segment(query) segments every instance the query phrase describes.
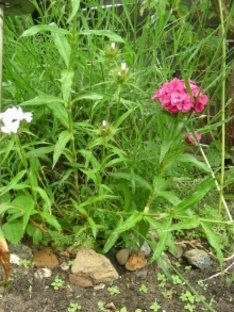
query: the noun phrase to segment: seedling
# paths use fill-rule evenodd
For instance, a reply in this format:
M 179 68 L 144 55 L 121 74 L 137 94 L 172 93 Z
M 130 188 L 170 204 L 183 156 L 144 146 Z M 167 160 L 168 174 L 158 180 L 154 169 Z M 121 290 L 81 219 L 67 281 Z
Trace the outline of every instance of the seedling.
M 181 284 L 182 284 L 182 282 L 180 278 L 178 277 L 180 276 L 174 275 L 170 276 L 172 277 L 172 282 L 174 285 Z
M 61 280 L 57 275 L 54 280 L 51 284 L 51 286 L 55 289 L 53 290 L 58 290 L 63 286 L 64 282 L 65 281 Z
M 21 265 L 26 268 L 28 268 L 32 266 L 32 264 L 31 260 L 24 259 L 20 259 L 20 265 Z
M 194 311 L 195 307 L 195 305 L 192 305 L 188 303 L 185 307 L 184 305 L 184 309 L 189 311 L 192 312 Z
M 100 301 L 96 304 L 98 305 L 98 309 L 101 311 L 105 312 L 109 311 L 105 308 L 105 302 L 101 301 Z
M 73 303 L 71 302 L 69 307 L 68 308 L 67 312 L 75 312 L 79 310 L 81 310 L 81 305 L 80 305 L 77 303 Z
M 148 288 L 143 284 L 142 284 L 139 289 L 140 292 L 147 294 L 148 290 Z
M 150 306 L 150 310 L 154 310 L 152 311 L 156 312 L 162 307 L 156 302 L 158 301 L 154 301 L 154 303 Z
M 120 292 L 119 288 L 116 286 L 110 286 L 112 287 L 108 287 L 107 290 L 111 295 L 118 295 Z
M 164 288 L 166 284 L 166 282 L 167 280 L 165 275 L 160 273 L 158 273 L 157 276 L 157 281 L 161 283 L 158 284 L 159 288 Z
M 208 285 L 203 282 L 202 280 L 198 280 L 197 283 L 199 286 L 205 290 L 206 290 Z

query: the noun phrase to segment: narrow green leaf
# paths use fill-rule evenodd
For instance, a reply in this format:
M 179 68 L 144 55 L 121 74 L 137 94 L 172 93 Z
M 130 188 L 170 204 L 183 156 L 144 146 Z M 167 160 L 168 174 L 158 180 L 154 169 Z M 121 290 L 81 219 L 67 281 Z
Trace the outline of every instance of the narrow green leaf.
M 57 97 L 46 94 L 41 94 L 32 99 L 21 103 L 20 106 L 25 106 L 38 105 L 42 105 L 54 103 L 63 103 L 62 99 Z
M 26 227 L 28 223 L 28 221 L 34 209 L 34 201 L 32 197 L 30 196 L 29 196 L 22 195 L 15 198 L 12 203 L 13 204 L 18 207 L 22 210 L 24 211 L 23 214 L 23 229 L 25 230 Z
M 52 204 L 52 203 L 45 190 L 40 187 L 34 187 L 33 190 L 39 194 L 42 199 L 43 199 L 46 204 L 46 208 L 49 212 L 50 211 Z
M 220 263 L 221 269 L 223 266 L 223 255 L 220 244 L 219 237 L 215 233 L 206 223 L 202 222 L 201 221 L 201 225 L 211 246 L 215 249 L 217 257 Z
M 140 186 L 149 189 L 151 192 L 151 185 L 145 180 L 139 176 L 133 173 L 133 174 L 126 173 L 122 172 L 116 172 L 112 173 L 107 173 L 111 176 L 118 179 L 124 179 L 129 181 L 133 181 L 137 183 Z
M 93 219 L 90 217 L 88 217 L 87 220 L 90 227 L 92 231 L 92 233 L 94 237 L 95 238 L 96 238 L 98 230 L 97 226 Z
M 197 228 L 200 224 L 200 220 L 197 216 L 193 216 L 180 222 L 176 224 L 173 224 L 170 229 L 172 231 L 177 231 L 185 229 L 190 229 Z
M 136 224 L 142 220 L 142 214 L 138 212 L 136 212 L 134 213 L 122 223 L 114 230 L 114 233 L 120 233 L 128 230 L 134 228 Z
M 72 136 L 67 130 L 65 130 L 59 134 L 59 137 L 57 143 L 55 145 L 53 157 L 53 169 L 56 164 L 59 158 L 63 152 L 65 148 L 67 143 L 68 143 Z
M 67 105 L 68 105 L 69 98 L 71 93 L 72 84 L 73 82 L 74 73 L 73 71 L 64 70 L 61 74 L 61 86 L 63 97 L 66 106 Z
M 18 209 L 18 207 L 11 203 L 1 203 L 0 206 L 0 215 L 7 211 L 7 210 L 12 209 Z
M 199 169 L 204 171 L 206 172 L 210 172 L 210 170 L 205 163 L 197 160 L 193 155 L 188 154 L 185 154 L 181 155 L 177 155 L 172 159 L 175 161 L 177 161 L 183 163 L 190 163 Z
M 164 230 L 166 231 L 160 231 L 160 239 L 156 246 L 156 247 L 150 260 L 150 262 L 152 262 L 156 260 L 160 257 L 162 253 L 166 248 L 166 244 L 168 237 L 168 231 Z
M 66 110 L 63 104 L 56 102 L 58 103 L 53 102 L 55 103 L 50 102 L 52 103 L 48 103 L 47 106 L 52 112 L 55 117 L 59 120 L 64 127 L 68 129 L 69 128 L 68 115 Z
M 58 27 L 55 23 L 52 23 L 48 25 L 37 25 L 30 28 L 24 31 L 21 37 L 32 36 L 33 36 L 38 33 L 49 32 L 51 32 L 61 34 L 69 34 L 69 31 Z
M 109 236 L 103 248 L 103 253 L 107 253 L 115 244 L 119 236 L 117 233 L 112 232 Z
M 7 185 L 0 188 L 0 196 L 2 196 L 2 195 L 10 190 L 15 189 L 13 188 L 17 185 L 18 181 L 20 181 L 22 179 L 26 172 L 26 170 L 23 170 L 17 173 L 17 174 Z
M 46 212 L 40 212 L 41 217 L 48 223 L 58 230 L 59 231 L 63 230 L 62 229 L 61 226 L 57 220 L 56 217 L 55 217 L 52 215 Z
M 80 7 L 80 0 L 70 0 L 71 2 L 71 12 L 68 18 L 67 24 L 68 23 L 70 23 L 75 16 L 76 18 L 76 14 L 77 14 Z
M 196 188 L 197 190 L 191 193 L 193 194 L 187 198 L 186 198 L 179 203 L 175 208 L 174 213 L 175 211 L 175 215 L 178 214 L 182 213 L 192 206 L 193 205 L 200 201 L 208 192 L 212 187 L 214 184 L 214 180 L 209 178 L 210 179 L 206 179 L 199 184 Z
M 91 93 L 92 94 L 88 94 L 82 95 L 77 97 L 72 100 L 72 104 L 78 101 L 83 100 L 95 100 L 93 101 L 101 100 L 103 99 L 103 95 L 99 94 Z
M 69 43 L 65 35 L 60 33 L 52 33 L 53 39 L 58 51 L 65 63 L 68 69 L 69 65 L 69 61 L 71 52 L 71 48 Z

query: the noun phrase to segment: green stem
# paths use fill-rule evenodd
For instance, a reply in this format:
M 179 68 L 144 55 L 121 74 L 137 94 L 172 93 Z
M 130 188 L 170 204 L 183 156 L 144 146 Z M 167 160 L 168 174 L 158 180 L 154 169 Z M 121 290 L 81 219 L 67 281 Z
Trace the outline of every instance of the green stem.
M 228 207 L 228 206 L 224 198 L 223 193 L 217 180 L 213 171 L 212 167 L 211 167 L 209 162 L 205 154 L 201 145 L 199 144 L 198 144 L 200 151 L 206 164 L 210 171 L 212 178 L 214 178 L 215 184 L 218 191 L 220 195 L 222 203 L 225 209 L 227 214 L 230 221 L 233 221 L 233 219 Z
M 15 141 L 18 152 L 18 154 L 24 167 L 26 171 L 26 173 L 30 187 L 31 191 L 32 194 L 36 205 L 37 205 L 37 198 L 35 190 L 33 189 L 33 185 L 32 183 L 30 170 L 28 164 L 28 162 L 26 158 L 24 149 L 21 144 L 19 139 L 18 134 L 14 134 L 13 136 Z
M 73 127 L 72 110 L 72 106 L 71 93 L 70 93 L 68 101 L 66 104 L 66 108 L 68 117 L 68 130 L 71 136 L 70 142 L 71 146 L 71 150 L 73 162 L 74 164 L 77 163 L 77 154 L 74 135 Z M 69 58 L 69 62 L 67 70 L 72 71 L 74 55 L 74 51 L 76 47 L 77 33 L 76 25 L 77 23 L 76 17 L 74 17 L 72 23 L 72 31 L 70 43 L 71 48 L 71 52 Z M 80 197 L 79 180 L 78 169 L 73 167 L 74 185 L 75 193 L 77 201 L 80 203 Z
M 220 21 L 221 26 L 222 48 L 222 61 L 221 65 L 222 75 L 222 79 L 221 100 L 221 120 L 222 124 L 221 129 L 221 171 L 220 175 L 219 196 L 219 207 L 218 211 L 220 215 L 221 214 L 223 199 L 223 191 L 225 172 L 225 104 L 226 82 L 226 78 L 225 80 L 226 74 L 226 45 L 225 30 L 223 14 L 222 1 L 220 0 L 218 2 L 219 7 Z M 230 213 L 228 209 L 229 215 Z

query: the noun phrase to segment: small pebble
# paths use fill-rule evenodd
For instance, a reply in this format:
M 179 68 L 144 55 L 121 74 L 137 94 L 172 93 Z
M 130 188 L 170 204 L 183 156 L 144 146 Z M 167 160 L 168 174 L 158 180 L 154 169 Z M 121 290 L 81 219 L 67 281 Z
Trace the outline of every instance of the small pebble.
M 125 264 L 127 261 L 129 257 L 129 250 L 128 248 L 124 248 L 120 250 L 116 253 L 116 258 L 119 264 L 121 265 L 125 265 Z
M 37 270 L 34 274 L 35 277 L 39 279 L 47 278 L 51 276 L 52 275 L 52 271 L 50 269 L 46 268 L 41 268 Z

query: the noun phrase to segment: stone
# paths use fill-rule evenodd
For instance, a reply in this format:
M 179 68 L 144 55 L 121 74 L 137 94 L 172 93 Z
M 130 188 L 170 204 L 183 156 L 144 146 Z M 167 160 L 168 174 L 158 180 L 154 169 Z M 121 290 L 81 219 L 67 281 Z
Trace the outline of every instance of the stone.
M 53 253 L 52 248 L 48 247 L 46 247 L 41 250 L 36 252 L 33 256 L 32 262 L 38 267 L 43 267 L 52 268 L 50 269 L 57 267 L 59 264 L 59 262 L 55 254 Z
M 37 279 L 41 279 L 50 277 L 52 275 L 52 271 L 50 269 L 46 268 L 39 268 L 34 274 L 34 275 Z
M 21 258 L 17 255 L 15 254 L 13 254 L 11 252 L 10 257 L 10 263 L 13 264 L 20 265 Z
M 89 280 L 83 277 L 75 276 L 77 275 L 70 274 L 69 276 L 69 280 L 71 283 L 71 284 L 84 288 L 88 288 L 93 287 L 93 285 L 92 281 Z
M 149 256 L 151 252 L 151 249 L 148 243 L 145 241 L 141 247 L 140 251 L 146 256 Z
M 147 264 L 147 260 L 146 260 L 144 255 L 141 251 L 137 251 L 137 252 L 132 253 L 129 258 L 125 265 L 125 268 L 130 271 L 135 271 L 143 268 Z
M 176 249 L 175 251 L 171 249 L 169 249 L 169 251 L 174 257 L 178 259 L 181 258 L 184 252 L 184 248 L 185 249 L 183 245 L 179 244 L 176 244 L 175 242 L 175 249 Z
M 145 279 L 147 277 L 148 271 L 148 266 L 146 266 L 141 269 L 134 271 L 134 273 L 137 277 L 141 279 Z
M 16 254 L 19 258 L 24 259 L 31 259 L 32 255 L 32 253 L 31 248 L 30 248 L 27 246 L 19 243 L 17 246 L 15 246 L 11 244 L 10 243 L 9 248 L 10 252 Z
M 203 270 L 211 265 L 212 265 L 212 261 L 210 257 L 206 251 L 198 249 L 192 249 L 190 250 L 189 250 L 184 253 L 184 257 L 188 262 L 190 264 L 200 269 L 201 270 Z
M 91 278 L 99 282 L 110 282 L 118 278 L 118 274 L 116 270 L 111 263 L 109 259 L 107 259 L 104 255 L 96 253 L 93 249 L 85 248 L 83 248 L 78 251 L 75 259 L 73 264 L 71 268 L 71 272 L 77 276 L 85 277 L 87 278 Z
M 116 253 L 116 259 L 120 265 L 125 265 L 125 264 L 127 261 L 129 257 L 130 252 L 128 248 L 124 248 L 120 250 Z

